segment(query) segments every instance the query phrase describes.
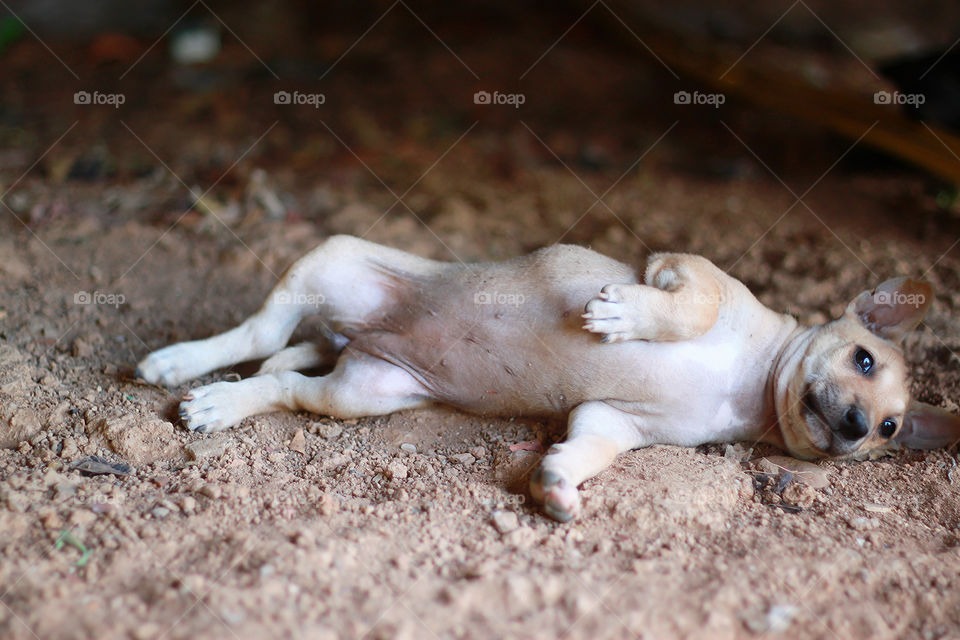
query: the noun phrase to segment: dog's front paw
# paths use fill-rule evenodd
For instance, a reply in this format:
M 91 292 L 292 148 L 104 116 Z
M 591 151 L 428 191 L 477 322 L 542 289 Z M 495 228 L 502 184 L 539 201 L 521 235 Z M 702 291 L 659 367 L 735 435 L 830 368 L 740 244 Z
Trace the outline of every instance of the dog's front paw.
M 634 321 L 630 316 L 631 308 L 628 303 L 625 287 L 634 285 L 621 285 L 612 284 L 604 286 L 598 296 L 587 303 L 583 317 L 585 321 L 583 328 L 593 333 L 602 334 L 602 342 L 615 342 L 628 340 L 636 338 L 636 329 Z
M 579 516 L 581 504 L 579 493 L 576 487 L 571 485 L 560 473 L 546 469 L 542 465 L 536 469 L 531 477 L 530 490 L 532 497 L 543 505 L 544 511 L 551 517 L 560 522 L 567 522 Z
M 199 376 L 207 372 L 201 361 L 201 355 L 195 345 L 191 343 L 179 343 L 159 350 L 150 354 L 137 365 L 135 375 L 152 384 L 174 387 Z
M 185 426 L 192 431 L 203 433 L 214 433 L 230 428 L 252 413 L 249 405 L 250 397 L 239 388 L 242 382 L 218 382 L 193 389 L 186 395 L 180 405 L 179 414 Z

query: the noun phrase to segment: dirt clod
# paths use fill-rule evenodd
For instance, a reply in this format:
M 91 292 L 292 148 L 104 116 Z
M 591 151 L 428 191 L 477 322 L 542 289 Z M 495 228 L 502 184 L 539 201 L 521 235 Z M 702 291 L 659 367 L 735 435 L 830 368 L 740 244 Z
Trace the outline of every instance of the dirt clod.
M 493 525 L 500 534 L 507 534 L 519 527 L 519 522 L 516 514 L 511 511 L 497 510 L 492 513 L 491 518 Z

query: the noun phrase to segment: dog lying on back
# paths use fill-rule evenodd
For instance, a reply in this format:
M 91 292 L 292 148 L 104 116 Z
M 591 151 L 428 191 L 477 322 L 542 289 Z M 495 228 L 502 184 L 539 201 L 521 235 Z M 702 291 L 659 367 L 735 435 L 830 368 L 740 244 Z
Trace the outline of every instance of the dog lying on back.
M 568 439 L 551 447 L 531 479 L 531 493 L 552 517 L 565 522 L 579 514 L 578 485 L 607 467 L 618 453 L 653 444 L 696 445 L 713 442 L 756 441 L 771 443 L 802 459 L 852 455 L 897 439 L 906 446 L 928 448 L 948 445 L 960 437 L 960 418 L 910 399 L 906 363 L 898 343 L 922 320 L 933 298 L 929 284 L 905 278 L 890 280 L 854 298 L 840 318 L 819 326 L 803 327 L 793 318 L 765 308 L 744 285 L 698 255 L 662 254 L 651 256 L 642 284 L 633 268 L 581 247 L 557 245 L 502 263 L 465 264 L 434 261 L 348 236 L 334 236 L 292 265 L 259 311 L 236 328 L 207 339 L 173 345 L 150 354 L 138 365 L 138 375 L 150 383 L 176 386 L 211 371 L 243 361 L 266 358 L 257 376 L 236 382 L 218 382 L 191 390 L 181 403 L 180 414 L 188 429 L 207 433 L 227 429 L 249 416 L 282 409 L 303 410 L 343 418 L 378 415 L 440 403 L 486 415 L 569 415 Z M 329 344 L 310 343 L 284 348 L 301 319 L 317 314 L 331 331 Z M 306 377 L 295 370 L 335 364 L 328 376 Z

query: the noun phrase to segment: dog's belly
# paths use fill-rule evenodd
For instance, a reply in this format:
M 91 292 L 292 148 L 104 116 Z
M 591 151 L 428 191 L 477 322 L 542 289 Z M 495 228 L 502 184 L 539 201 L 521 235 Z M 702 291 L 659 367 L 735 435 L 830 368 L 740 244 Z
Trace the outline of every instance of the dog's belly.
M 736 366 L 737 346 L 729 337 L 708 334 L 688 343 L 629 342 L 604 344 L 596 336 L 582 329 L 584 307 L 606 284 L 637 282 L 632 268 L 581 248 L 560 246 L 500 265 L 455 268 L 427 277 L 400 279 L 395 302 L 380 318 L 357 330 L 344 331 L 351 340 L 348 349 L 368 353 L 400 366 L 417 378 L 436 400 L 481 415 L 544 415 L 565 413 L 587 400 L 612 400 L 651 406 L 657 411 L 682 414 L 690 393 L 704 393 L 719 380 L 730 380 L 730 370 Z M 704 418 L 687 414 L 683 419 L 695 422 Z M 721 391 L 717 403 L 725 402 Z

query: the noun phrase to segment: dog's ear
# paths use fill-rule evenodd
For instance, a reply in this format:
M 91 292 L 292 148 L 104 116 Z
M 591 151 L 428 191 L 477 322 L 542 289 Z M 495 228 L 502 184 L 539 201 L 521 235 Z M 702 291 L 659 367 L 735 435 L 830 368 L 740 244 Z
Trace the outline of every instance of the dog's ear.
M 851 301 L 845 313 L 851 315 L 872 332 L 881 337 L 894 342 L 900 342 L 905 334 L 914 329 L 922 320 L 926 314 L 933 299 L 933 291 L 928 282 L 902 277 L 886 281 L 871 291 L 864 291 Z
M 960 417 L 940 408 L 921 402 L 913 401 L 907 411 L 904 420 L 904 424 L 896 437 L 895 441 L 909 448 L 918 449 L 933 449 L 951 446 L 960 440 Z

